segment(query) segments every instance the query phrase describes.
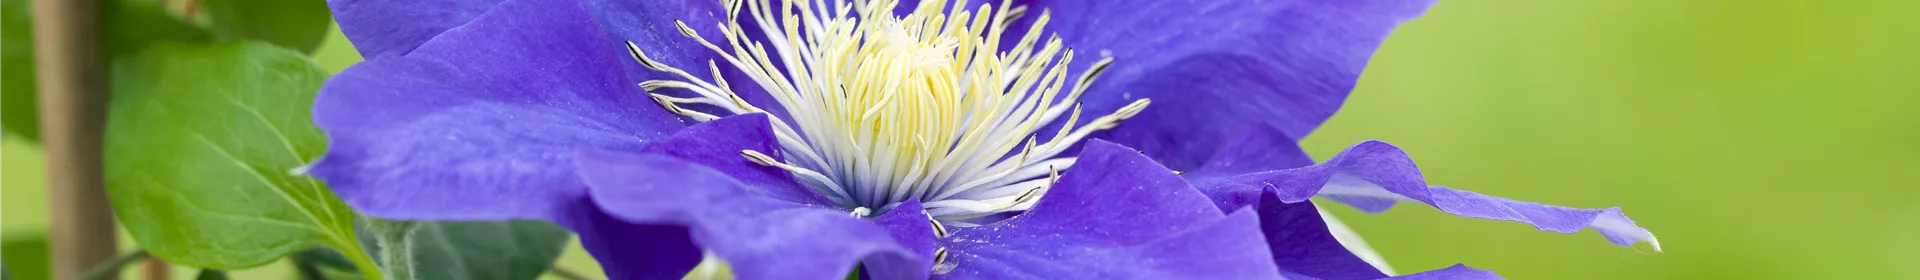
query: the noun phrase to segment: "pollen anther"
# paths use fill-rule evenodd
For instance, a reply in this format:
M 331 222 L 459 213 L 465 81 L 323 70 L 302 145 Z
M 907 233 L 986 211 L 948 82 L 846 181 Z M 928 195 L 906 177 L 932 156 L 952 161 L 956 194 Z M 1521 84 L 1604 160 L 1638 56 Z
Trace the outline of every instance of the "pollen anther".
M 947 237 L 949 233 L 947 229 L 944 224 L 937 219 L 930 215 L 928 216 L 931 226 L 936 238 L 943 238 Z

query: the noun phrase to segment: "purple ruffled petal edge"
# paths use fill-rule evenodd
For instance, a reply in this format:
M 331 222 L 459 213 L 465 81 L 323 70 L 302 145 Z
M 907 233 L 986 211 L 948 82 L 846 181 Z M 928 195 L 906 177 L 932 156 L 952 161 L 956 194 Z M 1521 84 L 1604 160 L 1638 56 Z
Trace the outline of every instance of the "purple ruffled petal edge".
M 860 275 L 865 279 L 927 279 L 930 275 L 936 248 L 935 232 L 930 221 L 930 216 L 926 215 L 920 201 L 915 197 L 899 204 L 892 209 L 873 218 L 872 222 L 887 229 L 896 241 L 906 248 L 919 256 L 919 258 L 874 260 L 863 264 L 864 273 Z
M 1371 279 L 1388 276 L 1347 249 L 1332 233 L 1313 202 L 1284 203 L 1271 195 L 1264 195 L 1259 204 L 1253 207 L 1259 215 L 1259 222 L 1275 262 L 1284 275 L 1291 279 L 1307 278 L 1318 279 Z
M 1385 211 L 1397 202 L 1419 202 L 1456 216 L 1520 222 L 1532 225 L 1541 230 L 1569 234 L 1587 228 L 1594 229 L 1616 245 L 1627 246 L 1640 242 L 1649 243 L 1656 251 L 1661 250 L 1657 239 L 1653 234 L 1622 214 L 1620 208 L 1592 209 L 1574 208 L 1519 201 L 1437 186 L 1428 186 L 1412 159 L 1401 149 L 1385 142 L 1369 141 L 1354 145 L 1325 163 L 1299 168 L 1261 172 L 1205 180 L 1197 183 L 1218 201 L 1251 201 L 1247 195 L 1262 192 L 1271 192 L 1286 202 L 1306 201 L 1315 195 L 1350 205 L 1370 213 Z
M 370 59 L 390 55 L 403 55 L 443 32 L 449 29 L 465 24 L 504 0 L 434 0 L 418 1 L 366 0 L 328 0 L 327 4 L 341 30 L 363 56 Z
M 1271 279 L 1281 277 L 1261 235 L 1257 214 L 1244 209 L 1225 215 L 1175 174 L 1134 150 L 1109 142 L 1094 139 L 1087 144 L 1074 168 L 1062 175 L 1032 209 L 1014 217 L 978 227 L 954 228 L 952 234 L 938 243 L 949 251 L 947 260 L 935 266 L 936 279 Z
M 572 207 L 573 213 L 565 220 L 553 221 L 574 232 L 580 239 L 582 247 L 602 266 L 604 275 L 609 279 L 681 279 L 703 261 L 703 251 L 692 242 L 692 237 L 687 227 L 676 225 L 631 223 L 612 216 L 604 211 L 588 197 L 582 197 Z
M 625 240 L 621 242 L 692 243 L 733 265 L 733 274 L 743 279 L 838 279 L 859 263 L 916 269 L 869 271 L 886 279 L 924 278 L 927 271 L 925 257 L 913 246 L 904 246 L 887 227 L 856 217 L 794 180 L 784 170 L 756 164 L 741 155 L 743 150 L 754 150 L 777 158 L 775 139 L 764 114 L 751 114 L 724 118 L 688 127 L 665 139 L 654 141 L 637 153 L 583 149 L 574 157 L 580 176 L 588 186 L 593 204 L 615 219 L 634 224 L 682 227 L 688 239 L 668 240 Z M 581 232 L 583 239 L 620 239 L 619 232 Z M 652 266 L 648 263 L 619 263 L 603 259 L 609 267 Z M 644 274 L 659 274 L 670 266 Z
M 897 261 L 909 263 L 921 257 L 894 240 L 886 229 L 837 208 L 799 203 L 759 194 L 749 186 L 717 170 L 668 156 L 600 151 L 584 151 L 577 155 L 581 175 L 591 189 L 593 200 L 603 210 L 621 220 L 639 224 L 685 225 L 695 243 L 730 263 L 735 275 L 743 279 L 833 279 L 844 276 L 856 265 L 864 261 Z M 612 266 L 642 264 L 607 264 Z
M 1488 270 L 1485 270 L 1469 267 L 1463 264 L 1457 264 L 1450 267 L 1406 275 L 1384 278 L 1385 279 L 1408 280 L 1426 280 L 1430 279 L 1437 280 L 1494 280 L 1505 279 Z

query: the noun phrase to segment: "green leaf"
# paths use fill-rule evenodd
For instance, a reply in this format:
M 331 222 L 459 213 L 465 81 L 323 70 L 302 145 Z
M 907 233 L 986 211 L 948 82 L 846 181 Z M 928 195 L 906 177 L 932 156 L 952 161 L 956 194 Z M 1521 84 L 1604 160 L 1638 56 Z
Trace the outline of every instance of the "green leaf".
M 110 58 L 116 58 L 133 55 L 159 42 L 210 42 L 213 36 L 206 30 L 183 20 L 170 13 L 157 2 L 148 0 L 106 0 L 102 6 L 103 35 L 105 39 L 103 47 Z
M 499 279 L 504 280 L 535 279 L 552 267 L 563 251 L 570 234 L 566 229 L 541 221 L 506 221 L 502 222 L 419 222 L 412 241 L 416 280 L 478 280 Z M 375 247 L 370 234 L 363 234 L 363 243 Z M 381 248 L 369 248 L 369 251 L 378 252 Z
M 23 232 L 15 232 L 23 234 L 10 234 L 0 237 L 4 242 L 0 244 L 0 260 L 17 279 L 50 279 L 51 266 L 48 260 L 50 258 L 47 238 L 44 231 L 27 234 Z
M 372 261 L 359 246 L 353 226 L 356 215 L 322 183 L 309 177 L 295 175 L 290 172 L 321 156 L 326 145 L 323 134 L 311 124 L 309 107 L 327 74 L 298 53 L 255 41 L 196 44 L 162 43 L 114 64 L 105 157 L 108 192 L 118 219 L 136 241 L 158 257 L 177 264 L 218 269 L 240 269 L 264 264 L 296 251 L 326 244 L 345 251 L 362 269 L 373 269 Z
M 336 250 L 322 247 L 318 247 L 301 251 L 291 256 L 294 262 L 304 265 L 310 265 L 328 268 L 346 270 L 351 270 L 355 269 L 354 264 L 343 254 Z
M 0 73 L 5 73 L 0 78 L 0 126 L 6 133 L 19 135 L 26 139 L 38 140 L 37 104 L 36 89 L 37 84 L 34 66 L 34 47 L 29 0 L 0 0 Z
M 316 247 L 291 255 L 290 259 L 301 280 L 319 280 L 334 279 L 327 276 L 327 272 L 336 270 L 357 271 L 353 264 L 343 255 L 333 250 L 323 247 Z
M 563 251 L 570 234 L 565 229 L 546 222 L 536 221 L 509 221 L 505 222 L 439 222 L 423 223 L 415 233 L 414 248 L 416 276 L 421 280 L 490 279 L 534 279 L 552 267 Z
M 7 133 L 16 134 L 31 140 L 38 140 L 35 52 L 31 20 L 30 0 L 3 0 L 4 11 L 0 11 L 0 59 L 0 82 L 0 125 Z M 154 1 L 110 1 L 104 1 L 100 11 L 102 15 L 103 49 L 108 57 L 131 55 L 159 41 L 204 42 L 210 40 L 212 36 L 202 29 L 175 17 Z
M 317 49 L 325 38 L 332 23 L 329 10 L 324 0 L 204 0 L 202 3 L 214 30 L 221 35 L 231 38 L 260 40 L 309 53 Z
M 322 278 L 307 278 L 311 280 L 365 280 L 369 279 L 368 276 L 352 272 L 330 269 L 322 269 L 319 276 Z
M 228 275 L 224 271 L 212 269 L 204 269 L 194 278 L 197 280 L 225 280 L 229 279 Z
M 565 249 L 565 244 L 570 235 L 565 229 L 545 222 L 531 221 L 508 221 L 504 222 L 420 222 L 414 233 L 413 252 L 417 279 L 426 280 L 449 279 L 531 279 L 550 269 L 553 263 Z M 330 270 L 353 269 L 340 252 L 322 248 L 299 252 L 293 257 L 296 263 L 303 263 Z M 380 252 L 362 220 L 362 242 L 369 252 Z

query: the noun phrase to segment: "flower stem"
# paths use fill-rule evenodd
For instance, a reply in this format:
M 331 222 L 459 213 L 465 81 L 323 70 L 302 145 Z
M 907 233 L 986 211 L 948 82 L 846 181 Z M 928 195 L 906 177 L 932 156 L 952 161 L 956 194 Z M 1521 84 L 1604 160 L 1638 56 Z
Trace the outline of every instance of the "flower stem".
M 380 250 L 384 278 L 388 280 L 413 280 L 414 276 L 412 248 L 413 231 L 417 226 L 416 222 L 369 219 L 369 228 L 375 236 Z
M 357 269 L 370 280 L 384 280 L 383 275 L 380 268 L 358 241 L 337 240 L 332 243 L 334 248 L 342 252 Z

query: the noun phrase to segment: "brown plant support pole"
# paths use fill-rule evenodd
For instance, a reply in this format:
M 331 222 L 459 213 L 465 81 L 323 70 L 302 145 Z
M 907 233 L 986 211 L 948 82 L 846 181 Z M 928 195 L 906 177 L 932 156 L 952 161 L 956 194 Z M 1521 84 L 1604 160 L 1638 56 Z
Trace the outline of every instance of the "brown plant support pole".
M 98 16 L 99 0 L 36 0 L 32 3 L 39 91 L 38 95 L 43 147 L 46 155 L 51 228 L 50 249 L 54 279 L 74 279 L 93 265 L 113 258 L 116 254 L 115 225 L 105 194 L 101 163 L 107 99 L 107 72 L 101 56 Z
M 168 265 L 169 264 L 158 258 L 149 258 L 143 261 L 142 279 L 147 280 L 168 280 L 170 274 Z

